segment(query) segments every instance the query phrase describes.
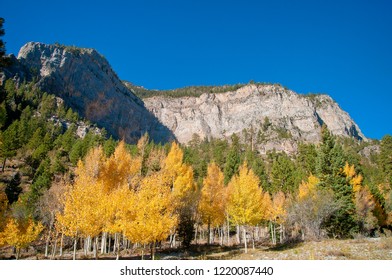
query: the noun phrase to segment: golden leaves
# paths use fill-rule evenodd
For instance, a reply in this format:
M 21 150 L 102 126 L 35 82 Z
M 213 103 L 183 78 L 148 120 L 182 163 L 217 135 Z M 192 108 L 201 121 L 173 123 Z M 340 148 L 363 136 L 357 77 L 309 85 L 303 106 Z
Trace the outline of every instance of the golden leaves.
M 225 219 L 226 194 L 225 190 L 224 181 L 224 176 L 218 165 L 214 163 L 210 163 L 208 166 L 207 174 L 203 181 L 203 187 L 201 191 L 201 195 L 198 208 L 201 216 L 202 221 L 206 224 L 209 224 L 213 226 L 218 226 L 223 224 Z
M 320 182 L 320 181 L 316 176 L 312 175 L 311 174 L 308 178 L 307 182 L 303 181 L 302 182 L 299 187 L 298 198 L 299 199 L 301 200 L 310 197 L 308 196 L 312 196 L 316 195 L 317 187 L 317 186 Z
M 21 220 L 13 218 L 10 218 L 7 223 L 0 237 L 0 243 L 7 244 L 13 246 L 17 249 L 23 248 L 27 247 L 30 243 L 36 239 L 43 229 L 43 225 L 40 223 L 36 223 L 30 218 L 26 220 Z
M 228 186 L 228 201 L 227 210 L 232 220 L 239 225 L 254 225 L 260 222 L 263 217 L 262 206 L 263 201 L 262 190 L 259 186 L 259 180 L 252 170 L 247 167 L 246 161 L 239 169 L 239 174 L 233 177 Z
M 182 163 L 182 151 L 177 144 L 173 144 L 170 156 L 165 159 L 165 169 L 142 178 L 141 172 L 142 157 L 132 157 L 128 151 L 123 140 L 117 146 L 112 156 L 105 158 L 101 147 L 95 148 L 90 151 L 83 162 L 79 162 L 76 171 L 76 177 L 74 183 L 69 186 L 63 200 L 64 210 L 62 214 L 57 215 L 57 227 L 65 234 L 72 237 L 83 236 L 96 236 L 102 232 L 118 233 L 122 232 L 130 241 L 144 244 L 165 239 L 176 225 L 178 219 L 175 213 L 176 199 L 186 196 L 188 191 L 194 189 L 192 168 Z M 147 144 L 143 142 L 138 145 L 144 149 Z

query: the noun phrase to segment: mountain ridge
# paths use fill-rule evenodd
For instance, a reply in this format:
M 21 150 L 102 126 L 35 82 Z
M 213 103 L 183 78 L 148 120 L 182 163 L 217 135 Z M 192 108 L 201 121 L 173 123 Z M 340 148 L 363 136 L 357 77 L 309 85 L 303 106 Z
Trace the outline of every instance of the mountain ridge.
M 205 93 L 198 97 L 185 97 L 177 98 L 161 96 L 156 96 L 143 99 L 148 109 L 165 125 L 174 133 L 180 143 L 188 143 L 195 133 L 204 138 L 227 138 L 234 133 L 238 134 L 249 128 L 253 130 L 253 139 L 258 138 L 260 132 L 265 134 L 264 141 L 258 141 L 258 148 L 263 154 L 270 150 L 283 150 L 287 152 L 294 152 L 297 147 L 297 142 L 301 141 L 315 143 L 320 141 L 322 124 L 326 124 L 332 133 L 339 136 L 353 137 L 359 140 L 367 140 L 350 116 L 329 96 L 324 94 L 307 96 L 298 94 L 279 85 L 273 84 L 248 84 L 234 91 L 216 94 Z M 266 117 L 271 124 L 270 128 L 262 129 Z
M 320 141 L 321 125 L 326 124 L 332 133 L 338 136 L 351 137 L 360 140 L 367 140 L 357 125 L 345 111 L 327 94 L 307 95 L 298 94 L 278 84 L 256 83 L 219 86 L 202 86 L 162 91 L 145 89 L 119 79 L 107 60 L 95 50 L 30 42 L 21 48 L 16 60 L 18 64 L 6 74 L 7 78 L 21 79 L 35 75 L 37 86 L 64 99 L 67 105 L 74 109 L 82 116 L 104 128 L 116 138 L 123 138 L 129 142 L 136 142 L 141 135 L 147 131 L 155 142 L 167 142 L 175 139 L 184 144 L 188 143 L 196 134 L 201 138 L 228 138 L 234 133 L 252 132 L 251 139 L 259 139 L 257 147 L 262 154 L 274 149 L 289 152 L 294 152 L 299 141 L 315 143 Z M 266 125 L 267 119 L 270 125 Z

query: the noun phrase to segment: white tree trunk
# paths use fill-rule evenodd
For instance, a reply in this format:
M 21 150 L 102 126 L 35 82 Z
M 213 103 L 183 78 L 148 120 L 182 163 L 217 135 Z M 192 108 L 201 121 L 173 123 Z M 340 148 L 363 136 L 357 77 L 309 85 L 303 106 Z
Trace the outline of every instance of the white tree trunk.
M 77 241 L 77 237 L 75 237 L 73 249 L 73 260 L 76 260 L 76 251 Z
M 241 244 L 240 235 L 240 226 L 238 225 L 236 226 L 237 232 L 237 236 L 236 234 L 237 240 L 237 244 Z
M 227 215 L 227 246 L 230 246 L 230 225 L 229 218 Z
M 105 252 L 106 242 L 107 236 L 106 238 L 107 234 L 105 231 L 103 234 L 102 232 L 101 245 L 101 254 L 102 256 Z
M 247 242 L 246 233 L 246 229 L 244 225 L 243 228 L 243 235 L 244 243 L 245 253 L 246 253 L 248 252 L 247 247 Z
M 61 236 L 60 247 L 60 251 L 59 256 L 62 257 L 63 251 L 63 243 L 64 235 L 62 232 Z

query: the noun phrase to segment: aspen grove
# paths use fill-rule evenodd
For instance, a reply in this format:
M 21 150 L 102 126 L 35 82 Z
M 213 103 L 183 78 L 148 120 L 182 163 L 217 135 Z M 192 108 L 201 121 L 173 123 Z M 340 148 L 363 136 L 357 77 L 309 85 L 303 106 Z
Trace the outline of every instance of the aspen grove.
M 112 152 L 108 154 L 102 145 L 93 146 L 77 164 L 71 177 L 59 179 L 53 182 L 51 187 L 40 199 L 41 219 L 35 220 L 30 216 L 8 215 L 9 204 L 5 196 L 1 196 L 1 216 L 0 246 L 14 246 L 17 259 L 21 250 L 44 240 L 46 258 L 64 258 L 66 253 L 73 258 L 118 258 L 138 253 L 141 258 L 155 258 L 157 250 L 203 245 L 242 246 L 245 252 L 267 241 L 273 246 L 295 239 L 307 240 L 324 238 L 329 235 L 345 237 L 342 225 L 352 225 L 352 230 L 369 236 L 378 228 L 391 226 L 391 213 L 388 207 L 390 194 L 389 183 L 380 184 L 377 192 L 364 184 L 364 177 L 356 167 L 334 150 L 338 144 L 328 142 L 335 141 L 326 129 L 323 140 L 314 159 L 316 164 L 322 171 L 306 172 L 307 176 L 294 189 L 286 186 L 295 179 L 286 180 L 276 178 L 276 188 L 264 182 L 260 167 L 257 163 L 258 158 L 247 155 L 225 183 L 225 175 L 217 157 L 210 160 L 201 181 L 194 178 L 200 178 L 200 171 L 194 172 L 195 164 L 188 164 L 191 146 L 183 148 L 175 142 L 165 146 L 151 145 L 147 135 L 142 136 L 137 145 L 131 146 L 122 141 L 113 146 Z M 280 160 L 290 165 L 291 159 Z M 293 174 L 285 173 L 278 176 L 289 176 Z M 230 151 L 235 156 L 233 146 Z

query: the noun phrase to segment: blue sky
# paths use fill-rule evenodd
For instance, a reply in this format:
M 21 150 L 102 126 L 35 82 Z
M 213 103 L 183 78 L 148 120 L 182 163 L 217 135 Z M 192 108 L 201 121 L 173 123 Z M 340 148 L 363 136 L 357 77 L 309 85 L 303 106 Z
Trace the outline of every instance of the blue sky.
M 21 46 L 30 41 L 71 45 L 94 48 L 106 57 L 120 78 L 151 89 L 169 89 L 192 85 L 216 85 L 246 83 L 252 80 L 262 82 L 277 82 L 299 93 L 328 93 L 353 117 L 367 137 L 379 139 L 386 134 L 392 134 L 391 108 L 392 98 L 392 1 L 387 0 L 327 1 L 286 1 L 214 0 L 184 1 L 120 1 L 116 0 L 106 1 L 24 1 L 2 0 L 0 16 L 6 19 L 4 39 L 8 53 L 17 53 Z

